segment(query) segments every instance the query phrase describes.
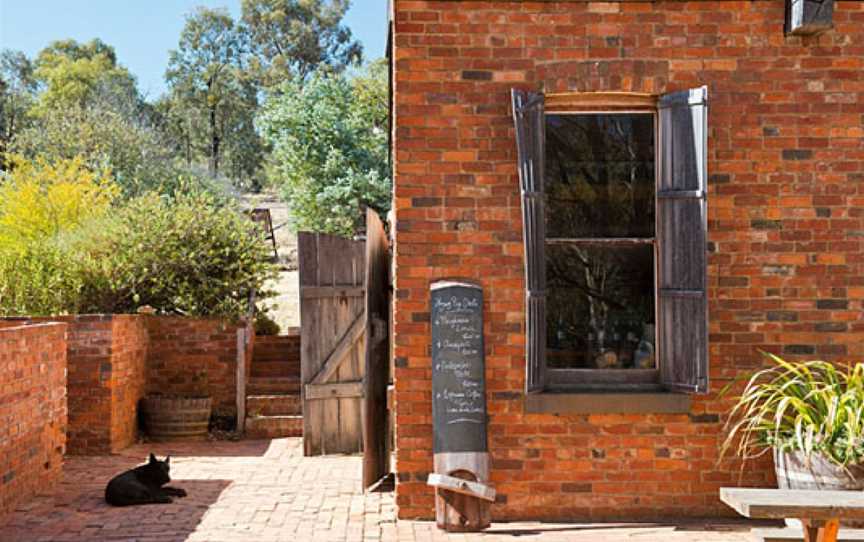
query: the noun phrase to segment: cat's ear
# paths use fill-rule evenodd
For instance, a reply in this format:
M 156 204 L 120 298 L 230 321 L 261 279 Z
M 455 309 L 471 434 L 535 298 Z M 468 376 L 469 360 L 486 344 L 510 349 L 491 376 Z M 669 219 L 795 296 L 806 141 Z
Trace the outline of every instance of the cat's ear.
M 165 464 L 169 464 L 170 462 L 170 454 L 168 457 L 167 455 L 164 461 Z
M 157 462 L 157 460 L 154 454 L 152 453 L 150 453 L 149 458 L 149 463 L 153 464 Z

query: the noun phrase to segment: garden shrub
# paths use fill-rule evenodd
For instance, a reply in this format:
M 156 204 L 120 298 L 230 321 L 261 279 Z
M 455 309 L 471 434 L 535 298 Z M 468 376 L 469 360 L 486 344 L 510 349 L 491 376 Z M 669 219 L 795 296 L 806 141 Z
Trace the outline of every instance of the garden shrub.
M 50 161 L 74 159 L 93 169 L 108 168 L 125 197 L 135 197 L 152 191 L 171 195 L 191 186 L 217 193 L 226 192 L 232 181 L 224 178 L 213 179 L 182 164 L 163 140 L 164 136 L 145 121 L 105 107 L 70 107 L 62 109 L 54 109 L 38 118 L 27 128 L 18 134 L 12 144 L 13 150 L 30 159 L 40 158 Z
M 8 161 L 12 170 L 0 178 L 0 250 L 21 252 L 33 245 L 55 237 L 62 232 L 74 229 L 89 220 L 104 215 L 120 192 L 108 170 L 89 169 L 80 157 L 50 161 L 42 158 L 27 160 L 20 156 L 9 156 Z
M 281 329 L 278 323 L 275 321 L 267 314 L 266 310 L 256 312 L 254 324 L 255 334 L 259 336 L 274 336 L 279 335 Z
M 58 314 L 76 312 L 81 286 L 81 280 L 66 254 L 50 241 L 36 243 L 21 250 L 0 250 L 0 315 L 5 316 Z
M 264 293 L 264 283 L 275 274 L 275 267 L 269 260 L 270 254 L 259 229 L 236 208 L 204 192 L 169 197 L 150 195 L 134 199 L 123 209 L 113 227 L 108 229 L 107 238 L 93 243 L 103 253 L 90 255 L 91 259 L 109 263 L 97 269 L 92 264 L 85 267 L 96 272 L 85 281 L 83 305 L 111 312 L 132 312 L 142 305 L 153 306 L 158 312 L 199 316 L 239 317 L 247 313 L 249 294 L 254 291 L 261 297 Z
M 110 214 L 94 219 L 78 228 L 32 246 L 21 255 L 0 257 L 0 314 L 117 313 L 135 313 L 139 306 L 149 305 L 159 313 L 207 317 L 239 318 L 247 314 L 249 294 L 254 290 L 259 299 L 268 296 L 263 284 L 275 274 L 275 266 L 269 261 L 270 253 L 258 228 L 235 207 L 220 198 L 204 192 L 191 192 L 170 197 L 150 194 L 130 200 Z M 26 269 L 32 269 L 32 279 L 21 280 Z

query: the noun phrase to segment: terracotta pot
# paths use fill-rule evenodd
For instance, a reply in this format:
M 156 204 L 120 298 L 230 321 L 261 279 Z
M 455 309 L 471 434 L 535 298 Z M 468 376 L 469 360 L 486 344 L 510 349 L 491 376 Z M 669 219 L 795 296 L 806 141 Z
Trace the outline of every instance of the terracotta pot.
M 154 441 L 204 440 L 207 436 L 212 404 L 212 399 L 208 397 L 147 396 L 142 401 L 142 410 L 144 423 L 147 434 Z

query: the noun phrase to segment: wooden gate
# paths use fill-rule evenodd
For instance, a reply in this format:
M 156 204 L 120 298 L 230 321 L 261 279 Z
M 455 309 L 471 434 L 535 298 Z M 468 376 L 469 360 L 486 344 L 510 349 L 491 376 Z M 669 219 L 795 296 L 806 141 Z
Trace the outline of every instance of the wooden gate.
M 301 326 L 301 379 L 303 386 L 304 455 L 364 452 L 363 477 L 365 488 L 377 481 L 388 472 L 388 415 L 386 401 L 390 372 L 390 354 L 388 336 L 390 308 L 390 283 L 388 238 L 378 214 L 370 210 L 367 214 L 367 240 L 357 241 L 329 235 L 301 232 L 298 237 Z
M 365 273 L 365 243 L 329 235 L 299 232 L 298 239 L 301 327 L 301 376 L 303 396 L 304 452 L 306 456 L 339 453 L 354 453 L 362 450 L 362 383 L 365 367 L 366 326 L 364 285 Z
M 363 486 L 368 488 L 389 472 L 387 390 L 390 378 L 390 343 L 388 337 L 390 314 L 390 263 L 387 234 L 381 221 L 376 212 L 367 209 L 366 226 L 367 233 L 365 250 L 366 306 L 367 321 L 364 389 L 364 443 Z

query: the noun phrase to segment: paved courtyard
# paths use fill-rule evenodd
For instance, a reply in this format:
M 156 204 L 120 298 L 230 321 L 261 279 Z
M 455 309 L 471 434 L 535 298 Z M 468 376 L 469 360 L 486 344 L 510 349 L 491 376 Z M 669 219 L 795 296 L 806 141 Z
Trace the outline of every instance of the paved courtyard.
M 119 455 L 100 457 L 68 457 L 62 483 L 53 493 L 32 500 L 5 518 L 0 530 L 0 541 L 94 542 L 99 541 L 176 542 L 365 541 L 458 541 L 617 542 L 621 541 L 704 542 L 752 541 L 748 525 L 737 523 L 658 525 L 511 523 L 494 524 L 485 534 L 448 534 L 437 530 L 432 522 L 396 521 L 393 492 L 363 493 L 360 488 L 361 458 L 357 456 L 302 457 L 302 438 L 289 438 L 259 441 L 135 445 Z M 173 485 L 187 490 L 189 496 L 172 504 L 117 508 L 109 507 L 103 500 L 104 485 L 114 474 L 142 462 L 151 450 L 160 457 L 171 454 Z

